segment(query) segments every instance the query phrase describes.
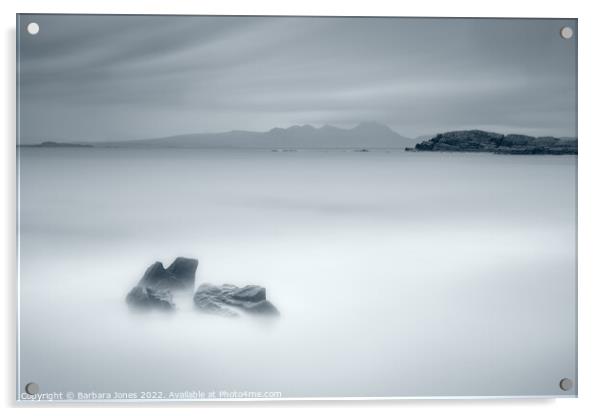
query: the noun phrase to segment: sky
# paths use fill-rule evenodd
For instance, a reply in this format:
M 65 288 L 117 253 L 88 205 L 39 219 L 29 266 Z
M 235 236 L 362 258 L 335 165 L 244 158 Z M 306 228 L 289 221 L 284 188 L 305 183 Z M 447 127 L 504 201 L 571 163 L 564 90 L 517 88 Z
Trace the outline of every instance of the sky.
M 104 141 L 161 137 L 180 134 L 242 130 L 266 131 L 274 127 L 308 124 L 318 127 L 325 124 L 347 128 L 368 120 L 386 124 L 402 135 L 412 137 L 453 130 L 477 128 L 496 132 L 576 137 L 576 77 L 577 31 L 576 20 L 495 19 L 345 18 L 174 16 L 21 15 L 18 29 L 19 119 L 20 143 L 35 143 L 45 140 Z M 571 26 L 576 34 L 571 40 L 562 39 L 558 33 L 563 26 Z M 29 22 L 37 22 L 41 29 L 36 36 L 25 31 Z

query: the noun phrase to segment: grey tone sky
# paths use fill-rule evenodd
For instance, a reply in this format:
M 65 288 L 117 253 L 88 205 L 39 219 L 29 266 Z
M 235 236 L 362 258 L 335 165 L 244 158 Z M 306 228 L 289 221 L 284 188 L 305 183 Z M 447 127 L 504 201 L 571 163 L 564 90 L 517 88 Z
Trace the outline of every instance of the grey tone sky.
M 438 19 L 397 18 L 193 17 L 61 15 L 21 15 L 19 28 L 20 108 L 21 143 L 45 140 L 121 140 L 240 129 L 261 131 L 298 124 L 352 126 L 365 120 L 385 123 L 401 134 L 409 137 L 451 130 L 472 128 L 539 135 L 576 136 L 576 38 L 564 41 L 558 33 L 565 24 L 577 29 L 575 20 Z M 40 23 L 40 33 L 32 37 L 24 29 L 31 20 Z

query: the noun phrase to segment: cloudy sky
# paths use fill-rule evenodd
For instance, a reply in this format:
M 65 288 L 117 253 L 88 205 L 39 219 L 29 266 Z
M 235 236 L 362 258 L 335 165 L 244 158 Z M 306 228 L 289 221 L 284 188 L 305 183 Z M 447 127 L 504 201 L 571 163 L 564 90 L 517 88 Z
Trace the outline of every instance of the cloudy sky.
M 576 39 L 564 40 L 558 35 L 562 26 L 577 26 L 573 20 L 488 20 L 466 19 L 195 17 L 21 15 L 19 28 L 20 128 L 22 143 L 46 140 L 115 140 L 159 137 L 177 134 L 245 129 L 261 131 L 298 124 L 351 126 L 363 121 L 379 121 L 410 137 L 456 129 L 474 128 L 539 135 L 576 136 Z M 32 20 L 40 24 L 40 32 L 32 37 L 24 28 Z

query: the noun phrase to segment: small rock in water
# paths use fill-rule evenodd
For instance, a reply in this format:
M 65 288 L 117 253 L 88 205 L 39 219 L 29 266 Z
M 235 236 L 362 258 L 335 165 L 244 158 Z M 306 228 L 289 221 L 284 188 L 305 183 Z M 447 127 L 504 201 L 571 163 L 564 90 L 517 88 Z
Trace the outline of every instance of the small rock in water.
M 223 316 L 238 316 L 240 312 L 245 312 L 251 314 L 270 316 L 276 316 L 280 314 L 275 306 L 266 299 L 266 292 L 264 287 L 253 285 L 246 286 L 242 288 L 229 284 L 225 284 L 220 286 L 204 283 L 199 286 L 194 296 L 194 302 L 197 308 L 206 313 L 215 314 Z
M 195 275 L 199 260 L 179 257 L 174 260 L 174 261 L 166 270 L 161 262 L 156 262 L 149 266 L 137 285 L 129 293 L 126 298 L 126 302 L 132 307 L 166 309 L 173 309 L 175 306 L 173 302 L 172 292 L 181 291 L 193 291 L 195 282 Z
M 167 269 L 167 272 L 174 276 L 181 286 L 186 290 L 194 291 L 195 281 L 195 275 L 198 265 L 198 259 L 193 259 L 181 257 L 177 257 L 174 261 Z
M 145 287 L 149 287 L 157 289 L 170 290 L 194 290 L 195 275 L 199 260 L 180 257 L 177 257 L 174 261 L 166 270 L 161 262 L 155 262 L 148 268 L 138 284 Z

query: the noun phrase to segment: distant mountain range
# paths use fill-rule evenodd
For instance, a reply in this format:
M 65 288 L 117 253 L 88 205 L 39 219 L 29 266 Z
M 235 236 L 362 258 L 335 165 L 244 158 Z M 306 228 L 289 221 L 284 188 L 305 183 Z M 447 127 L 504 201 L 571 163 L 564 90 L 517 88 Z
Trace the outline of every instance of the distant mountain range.
M 385 125 L 373 122 L 366 122 L 349 129 L 345 129 L 327 125 L 317 128 L 310 125 L 296 126 L 285 128 L 274 128 L 266 132 L 258 132 L 237 130 L 219 133 L 207 133 L 180 135 L 161 138 L 107 142 L 93 142 L 94 147 L 119 147 L 180 148 L 220 148 L 277 149 L 327 149 L 402 148 L 415 145 L 416 141 L 400 135 Z
M 273 150 L 320 149 L 346 149 L 360 151 L 366 151 L 370 149 L 404 149 L 410 151 L 440 151 L 485 152 L 519 154 L 577 154 L 577 140 L 567 138 L 539 137 L 511 134 L 506 135 L 478 130 L 463 130 L 423 136 L 413 139 L 402 136 L 385 125 L 374 122 L 366 122 L 349 129 L 340 128 L 328 125 L 318 128 L 309 125 L 274 128 L 265 132 L 258 132 L 237 130 L 219 133 L 191 134 L 149 139 L 99 142 L 66 142 L 46 141 L 39 144 L 21 146 L 26 147 L 57 148 L 70 147 L 127 148 L 193 148 L 216 149 L 258 149 Z
M 83 148 L 81 147 L 87 148 L 94 147 L 93 145 L 87 144 L 71 143 L 63 142 L 49 141 L 45 141 L 39 144 L 23 144 L 18 146 L 22 147 L 26 147 L 49 148 L 57 148 L 74 147 Z

